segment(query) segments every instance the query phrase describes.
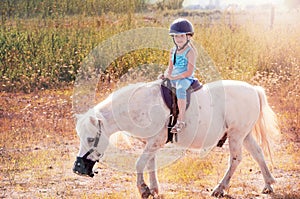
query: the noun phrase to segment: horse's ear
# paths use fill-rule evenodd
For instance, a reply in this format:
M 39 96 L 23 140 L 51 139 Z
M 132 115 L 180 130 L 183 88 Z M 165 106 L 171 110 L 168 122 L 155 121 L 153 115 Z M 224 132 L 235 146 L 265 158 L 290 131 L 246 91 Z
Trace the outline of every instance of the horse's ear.
M 96 120 L 97 119 L 91 116 L 90 117 L 90 122 L 95 126 L 97 125 L 96 121 L 97 122 Z
M 97 112 L 96 114 L 96 118 L 101 121 L 104 121 L 105 119 L 105 117 L 103 113 L 101 112 Z

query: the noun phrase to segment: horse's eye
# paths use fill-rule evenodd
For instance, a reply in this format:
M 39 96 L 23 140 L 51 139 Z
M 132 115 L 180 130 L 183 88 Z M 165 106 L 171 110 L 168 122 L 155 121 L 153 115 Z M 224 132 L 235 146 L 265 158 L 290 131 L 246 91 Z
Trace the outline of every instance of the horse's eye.
M 95 139 L 93 138 L 87 138 L 87 140 L 89 143 L 94 142 Z

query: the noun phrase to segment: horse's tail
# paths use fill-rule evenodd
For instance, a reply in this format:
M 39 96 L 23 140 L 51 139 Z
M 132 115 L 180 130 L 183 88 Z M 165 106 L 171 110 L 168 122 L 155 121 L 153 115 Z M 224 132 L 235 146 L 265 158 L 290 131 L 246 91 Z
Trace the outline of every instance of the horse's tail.
M 278 139 L 280 135 L 276 115 L 270 106 L 269 106 L 265 92 L 263 88 L 259 86 L 255 86 L 255 90 L 257 91 L 259 97 L 260 105 L 260 113 L 259 118 L 253 130 L 253 133 L 260 145 L 261 145 L 265 155 L 269 155 L 272 163 L 273 164 L 272 156 L 272 152 L 270 147 L 271 145 L 271 137 L 275 139 L 275 138 Z

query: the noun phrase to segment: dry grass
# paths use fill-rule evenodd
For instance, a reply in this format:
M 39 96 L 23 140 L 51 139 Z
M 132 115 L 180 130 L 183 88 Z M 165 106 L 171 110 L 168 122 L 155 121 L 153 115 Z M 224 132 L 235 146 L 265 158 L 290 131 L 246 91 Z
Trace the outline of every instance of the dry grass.
M 58 89 L 56 90 L 41 90 L 29 94 L 0 92 L 0 99 L 0 194 L 0 198 L 120 198 L 139 198 L 135 183 L 135 174 L 116 171 L 103 164 L 98 164 L 99 174 L 92 179 L 77 176 L 72 173 L 72 168 L 79 145 L 79 141 L 74 130 L 74 122 L 72 110 L 72 89 Z M 299 114 L 300 106 L 299 101 L 300 57 L 299 40 L 295 36 L 299 30 L 298 26 L 294 31 L 293 37 L 289 37 L 289 32 L 282 29 L 256 32 L 254 39 L 245 29 L 228 29 L 224 27 L 223 32 L 213 33 L 218 29 L 210 29 L 206 34 L 211 34 L 212 44 L 205 40 L 204 45 L 212 55 L 213 59 L 217 60 L 217 66 L 226 78 L 246 80 L 265 87 L 271 104 L 278 115 L 283 139 L 274 148 L 275 152 L 273 173 L 278 183 L 274 185 L 275 195 L 267 196 L 260 193 L 263 187 L 263 181 L 262 176 L 257 165 L 248 153 L 244 153 L 244 159 L 233 177 L 225 198 L 256 198 L 293 199 L 300 198 L 300 146 L 299 141 L 300 118 Z M 214 149 L 207 157 L 200 159 L 197 153 L 188 151 L 186 156 L 170 166 L 158 171 L 163 198 L 210 198 L 211 191 L 221 179 L 227 167 L 228 151 L 228 145 L 221 149 Z M 237 40 L 236 46 L 243 54 L 233 54 L 233 46 L 224 46 L 228 52 L 232 54 L 230 62 L 226 62 L 226 56 L 218 50 L 230 36 L 238 38 L 241 34 L 245 36 Z M 248 50 L 253 48 L 254 59 L 247 59 L 249 51 L 242 49 L 243 45 L 248 45 Z M 106 95 L 112 90 L 112 86 L 108 84 L 105 89 Z M 261 45 L 256 46 L 250 42 L 254 41 Z M 222 33 L 228 34 L 221 38 Z M 213 48 L 218 48 L 214 52 Z M 295 44 L 291 42 L 299 42 Z

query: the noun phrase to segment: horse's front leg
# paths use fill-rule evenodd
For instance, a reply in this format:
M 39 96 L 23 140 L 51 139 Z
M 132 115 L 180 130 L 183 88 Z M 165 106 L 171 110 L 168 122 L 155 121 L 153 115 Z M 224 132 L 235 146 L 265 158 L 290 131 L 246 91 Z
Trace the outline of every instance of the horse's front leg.
M 150 188 L 151 196 L 152 194 L 153 198 L 159 198 L 159 194 L 158 196 L 159 190 L 159 186 L 157 176 L 156 168 L 155 155 L 149 160 L 147 167 L 149 172 Z
M 148 161 L 153 155 L 153 154 L 146 153 L 144 152 L 140 157 L 137 162 L 136 164 L 137 176 L 137 187 L 139 191 L 142 198 L 148 198 L 151 194 L 150 190 L 147 184 L 145 183 L 144 178 L 144 174 L 143 176 L 144 169 Z
M 158 183 L 156 178 L 155 163 L 155 155 L 156 151 L 162 147 L 164 142 L 161 143 L 163 144 L 157 144 L 160 142 L 157 140 L 153 140 L 149 142 L 148 142 L 145 148 L 143 153 L 138 160 L 136 164 L 137 176 L 137 186 L 142 198 L 147 198 L 151 195 L 157 195 L 158 191 Z M 151 191 L 150 189 L 145 182 L 144 179 L 143 173 L 146 166 L 148 166 L 149 171 L 150 169 L 150 173 Z

